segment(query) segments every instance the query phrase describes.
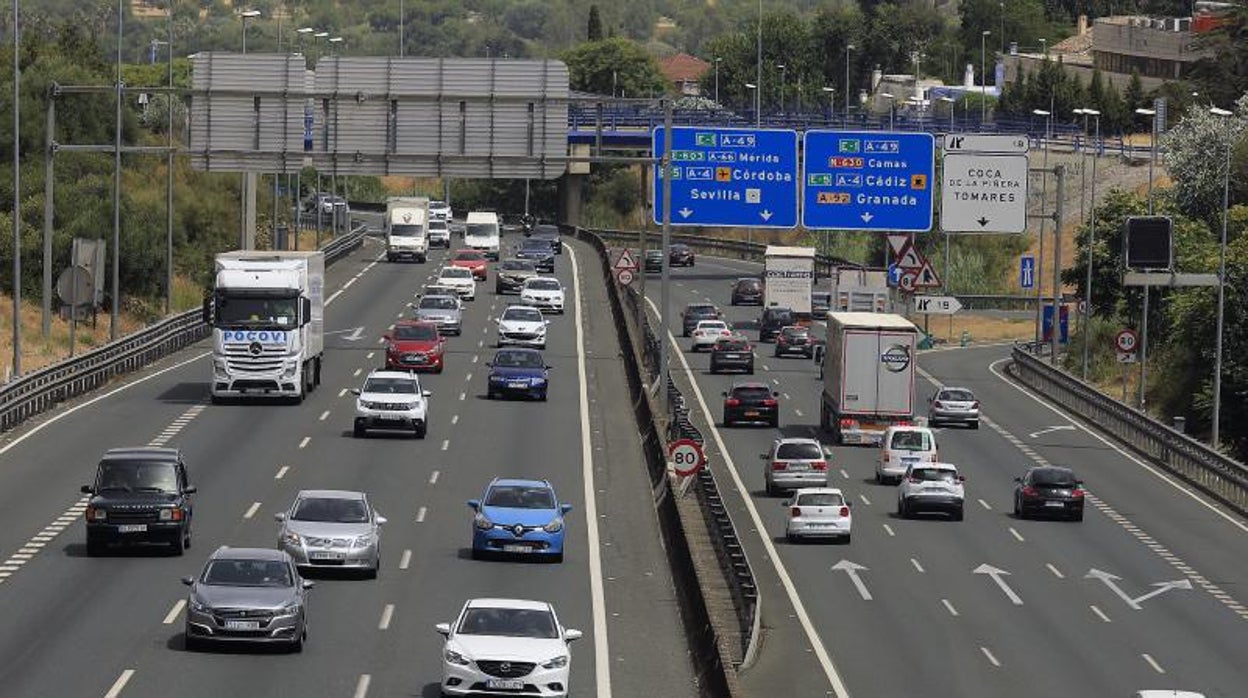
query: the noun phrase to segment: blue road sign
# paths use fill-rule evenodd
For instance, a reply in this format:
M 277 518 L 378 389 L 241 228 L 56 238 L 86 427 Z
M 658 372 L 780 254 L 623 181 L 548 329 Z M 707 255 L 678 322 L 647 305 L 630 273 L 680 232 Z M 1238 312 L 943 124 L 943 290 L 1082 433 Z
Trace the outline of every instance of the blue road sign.
M 890 287 L 896 287 L 900 282 L 900 278 L 902 274 L 902 270 L 896 263 L 888 264 L 887 275 L 887 285 Z
M 672 144 L 671 221 L 672 225 L 789 228 L 797 226 L 798 170 L 796 131 L 686 127 L 674 127 Z M 656 165 L 653 178 L 654 222 L 661 225 L 663 206 L 662 167 Z M 664 128 L 655 128 L 652 139 L 653 151 L 660 158 L 666 146 Z
M 313 109 L 310 103 L 305 104 L 304 117 L 303 142 L 304 150 L 309 152 L 313 150 L 313 139 L 314 117 Z
M 933 227 L 934 136 L 924 133 L 811 131 L 805 133 L 803 149 L 805 156 L 802 178 L 804 188 L 802 218 L 804 226 L 814 229 L 927 232 Z
M 1059 319 L 1059 344 L 1068 344 L 1069 336 L 1069 310 L 1068 306 L 1064 304 L 1060 306 Z M 1053 312 L 1052 304 L 1043 306 L 1042 317 L 1042 330 L 1044 342 L 1051 342 L 1052 338 Z
M 1030 255 L 1025 255 L 1020 258 L 1020 274 L 1019 279 L 1021 288 L 1026 289 L 1031 289 L 1035 287 L 1035 257 Z

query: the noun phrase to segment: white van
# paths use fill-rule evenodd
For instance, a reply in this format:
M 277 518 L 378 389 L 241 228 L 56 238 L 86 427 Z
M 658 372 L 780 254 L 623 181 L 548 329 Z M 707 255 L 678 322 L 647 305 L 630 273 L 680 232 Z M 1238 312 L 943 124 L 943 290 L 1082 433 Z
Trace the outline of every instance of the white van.
M 500 227 L 498 215 L 494 212 L 472 211 L 467 214 L 464 242 L 466 247 L 484 252 L 489 259 L 496 262 L 499 258 L 500 240 Z
M 877 462 L 875 476 L 877 484 L 883 484 L 887 481 L 899 481 L 905 475 L 907 468 L 914 464 L 937 461 L 938 451 L 935 436 L 932 430 L 926 427 L 906 426 L 895 426 L 887 428 L 880 443 L 881 447 L 880 457 Z
M 388 197 L 387 202 L 386 225 L 386 250 L 387 260 L 393 262 L 400 259 L 413 259 L 422 263 L 426 261 L 428 250 L 428 234 L 427 225 L 429 200 L 425 197 Z

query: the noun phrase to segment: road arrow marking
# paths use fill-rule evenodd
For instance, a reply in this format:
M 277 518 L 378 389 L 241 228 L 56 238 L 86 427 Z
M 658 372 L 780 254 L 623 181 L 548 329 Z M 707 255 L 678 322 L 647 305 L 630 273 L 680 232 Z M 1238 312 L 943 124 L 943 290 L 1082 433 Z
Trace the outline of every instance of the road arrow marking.
M 981 217 L 977 222 L 982 226 L 980 227 L 984 227 L 991 221 L 985 217 L 981 216 Z
M 863 213 L 860 217 L 865 223 L 869 223 L 874 217 L 869 211 Z
M 973 570 L 973 574 L 988 574 L 1014 605 L 1023 605 L 1023 601 L 1009 586 L 1002 577 L 1010 574 L 1009 572 L 992 566 L 987 564 L 982 564 Z
M 1029 434 L 1030 438 L 1036 438 L 1041 435 L 1057 431 L 1068 430 L 1072 431 L 1075 430 L 1075 426 L 1071 425 L 1060 425 L 1046 428 Z
M 768 210 L 763 210 L 760 214 L 764 221 L 768 221 L 772 217 L 773 213 Z
M 1116 583 L 1122 578 L 1094 568 L 1085 575 L 1085 578 L 1095 579 L 1099 579 L 1127 604 L 1131 608 L 1135 610 L 1140 610 L 1141 606 L 1121 589 Z
M 324 332 L 324 335 L 330 335 L 347 334 L 344 338 L 348 341 L 357 341 L 362 338 L 362 334 L 365 328 L 363 327 L 358 327 L 351 329 L 346 329 L 327 332 Z
M 874 599 L 859 576 L 859 571 L 867 571 L 869 568 L 847 560 L 843 559 L 831 567 L 832 570 L 843 571 L 847 574 L 861 597 L 865 602 Z
M 686 207 L 679 210 L 678 213 L 684 218 L 688 218 L 694 211 Z
M 1137 605 L 1148 599 L 1159 595 L 1171 589 L 1177 589 L 1192 590 L 1192 583 L 1186 579 L 1172 581 L 1155 583 L 1151 585 L 1157 588 L 1143 595 L 1137 597 L 1133 600 Z

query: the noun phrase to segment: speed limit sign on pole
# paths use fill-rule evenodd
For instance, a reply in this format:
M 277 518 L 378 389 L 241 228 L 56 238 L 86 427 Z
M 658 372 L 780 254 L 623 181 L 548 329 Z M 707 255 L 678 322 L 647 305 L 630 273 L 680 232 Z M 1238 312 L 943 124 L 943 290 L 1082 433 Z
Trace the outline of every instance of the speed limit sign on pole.
M 615 273 L 617 282 L 621 285 L 626 286 L 630 285 L 634 279 L 634 274 L 633 270 L 626 268 L 616 269 Z
M 698 472 L 705 464 L 705 457 L 701 445 L 691 439 L 680 439 L 669 443 L 668 448 L 669 461 L 672 465 L 675 472 L 681 476 L 689 476 Z
M 1138 339 L 1136 332 L 1130 329 L 1123 329 L 1117 333 L 1114 340 L 1117 351 L 1123 353 L 1132 353 L 1137 349 Z

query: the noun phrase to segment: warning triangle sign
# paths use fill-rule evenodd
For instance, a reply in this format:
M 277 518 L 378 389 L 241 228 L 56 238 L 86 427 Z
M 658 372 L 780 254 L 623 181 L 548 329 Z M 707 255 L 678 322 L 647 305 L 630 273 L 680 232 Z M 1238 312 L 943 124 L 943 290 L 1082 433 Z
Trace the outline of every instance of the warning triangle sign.
M 914 247 L 912 243 L 908 240 L 905 245 L 897 254 L 895 262 L 900 269 L 907 270 L 917 270 L 923 268 L 926 263 L 924 258 Z
M 923 260 L 922 264 L 915 277 L 914 284 L 916 288 L 928 288 L 941 286 L 941 282 L 929 261 Z
M 909 234 L 888 234 L 887 239 L 888 243 L 894 255 L 899 256 L 904 249 L 911 244 L 911 238 Z
M 625 248 L 619 256 L 614 266 L 615 269 L 636 269 L 638 266 L 634 257 L 629 249 Z

